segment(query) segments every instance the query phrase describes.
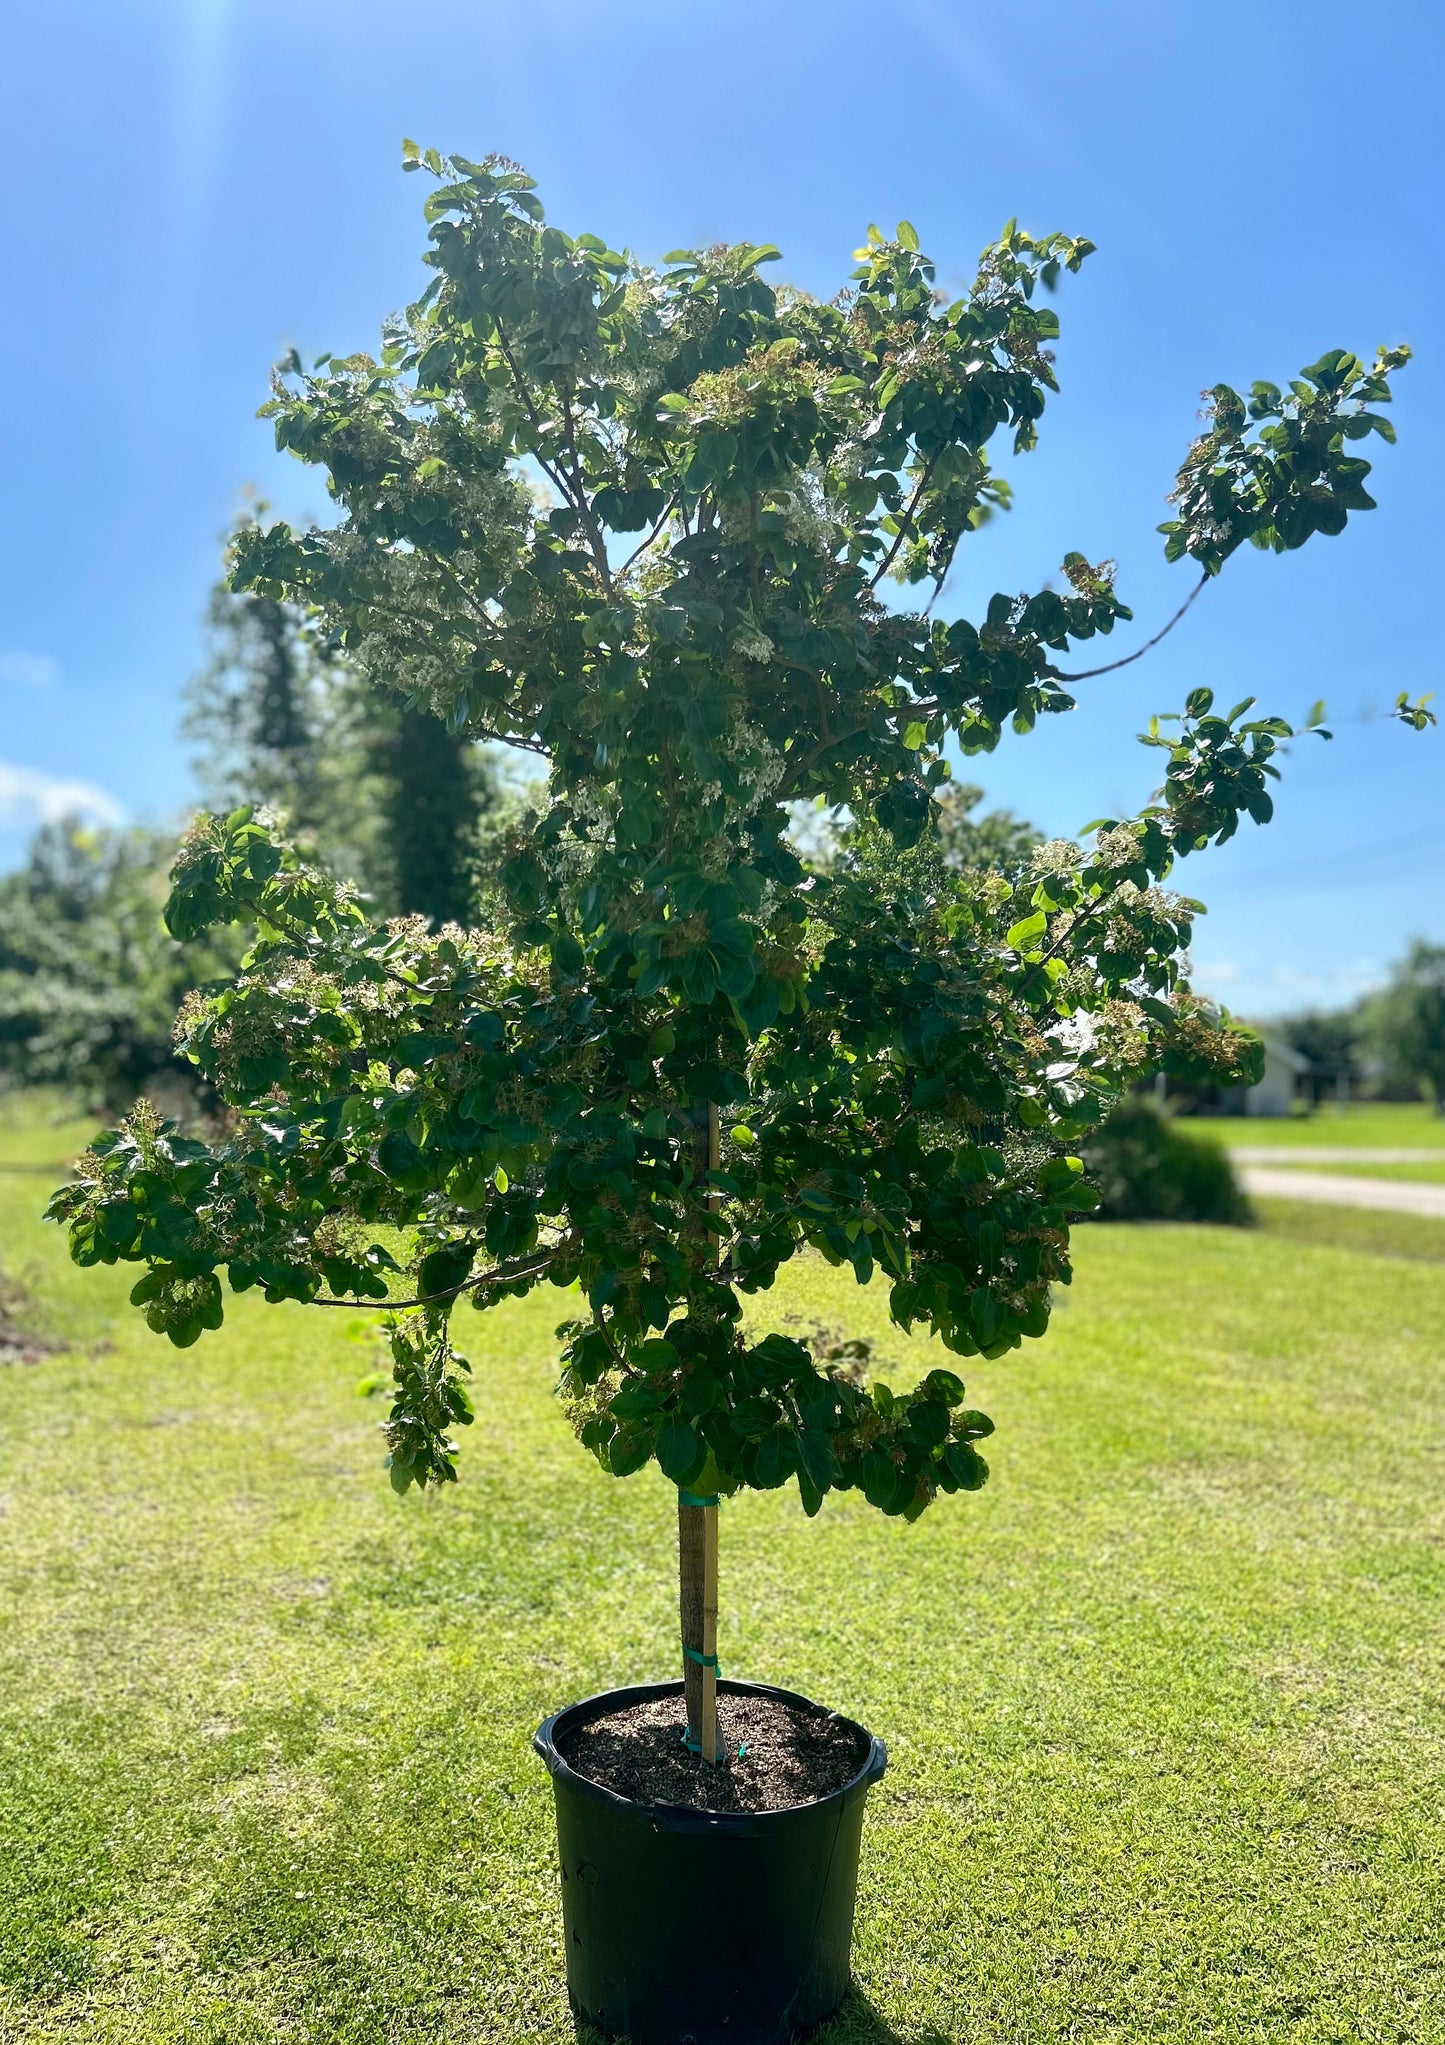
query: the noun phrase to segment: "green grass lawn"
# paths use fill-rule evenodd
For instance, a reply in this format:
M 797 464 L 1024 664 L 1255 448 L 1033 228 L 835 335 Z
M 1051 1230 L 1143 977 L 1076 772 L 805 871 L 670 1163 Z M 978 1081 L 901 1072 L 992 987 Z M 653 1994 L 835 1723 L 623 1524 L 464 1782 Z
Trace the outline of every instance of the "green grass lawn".
M 1219 1140 L 1228 1146 L 1245 1145 L 1293 1146 L 1428 1147 L 1445 1149 L 1445 1121 L 1429 1103 L 1370 1102 L 1350 1104 L 1343 1113 L 1332 1103 L 1322 1104 L 1312 1115 L 1284 1118 L 1192 1116 L 1181 1118 L 1177 1126 L 1191 1133 Z
M 1260 1224 L 1281 1244 L 1281 1254 L 1291 1255 L 1283 1242 L 1296 1242 L 1366 1254 L 1371 1257 L 1401 1257 L 1415 1261 L 1445 1262 L 1445 1220 L 1389 1211 L 1336 1206 L 1255 1196 L 1250 1202 Z
M 853 2002 L 826 2045 L 1122 2040 L 1426 2045 L 1445 2038 L 1445 1272 L 1426 1256 L 1292 1237 L 1270 1228 L 1085 1228 L 1076 1283 L 1043 1344 L 970 1374 L 970 1394 L 998 1420 L 991 1485 L 903 1527 L 844 1497 L 808 1523 L 790 1491 L 724 1508 L 721 1649 L 725 1669 L 791 1684 L 855 1714 L 888 1739 L 892 1759 L 866 1825 Z M 463 1482 L 435 1501 L 396 1500 L 379 1469 L 378 1408 L 353 1392 L 371 1359 L 346 1336 L 346 1316 L 236 1302 L 224 1332 L 178 1354 L 122 1306 L 130 1274 L 70 1271 L 59 1235 L 33 1222 L 44 1175 L 0 1171 L 0 1257 L 67 1352 L 0 1369 L 0 2033 L 5 2045 L 413 2045 L 413 2041 L 568 2041 L 548 1785 L 528 1741 L 544 1712 L 591 1691 L 675 1666 L 671 1492 L 655 1474 L 612 1482 L 573 1443 L 549 1395 L 559 1294 L 459 1320 L 476 1363 L 479 1424 L 465 1437 Z M 859 1294 L 814 1262 L 795 1268 L 774 1304 L 876 1335 L 895 1381 L 919 1367 L 923 1349 L 888 1330 L 880 1291 Z M 0 1132 L 0 1158 L 35 1166 L 63 1153 L 69 1131 Z

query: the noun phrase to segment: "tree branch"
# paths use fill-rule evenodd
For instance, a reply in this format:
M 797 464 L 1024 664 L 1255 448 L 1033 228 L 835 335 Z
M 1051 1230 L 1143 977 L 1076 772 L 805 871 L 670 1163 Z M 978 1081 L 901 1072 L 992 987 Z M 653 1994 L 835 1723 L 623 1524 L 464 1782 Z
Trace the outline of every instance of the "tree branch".
M 505 331 L 499 320 L 495 328 L 498 344 L 510 371 L 517 394 L 539 439 L 544 436 L 544 426 L 530 391 L 505 335 Z M 566 503 L 585 516 L 585 507 L 576 503 L 561 472 L 538 451 L 534 449 L 537 461 Z
M 500 629 L 495 619 L 487 612 L 483 603 L 470 592 L 452 567 L 433 552 L 428 552 L 424 557 L 472 613 L 477 622 L 484 626 L 494 639 L 501 637 Z
M 458 1285 L 433 1294 L 403 1299 L 356 1299 L 319 1296 L 303 1304 L 324 1307 L 341 1307 L 377 1311 L 389 1311 L 435 1304 L 455 1298 L 462 1293 L 490 1284 L 509 1284 L 544 1272 L 552 1260 L 547 1256 L 519 1266 L 498 1266 L 464 1281 Z
M 1074 683 L 1103 676 L 1136 661 L 1158 644 L 1184 616 L 1211 577 L 1206 573 L 1195 586 L 1185 601 L 1163 627 L 1135 652 L 1095 669 L 1072 674 L 1064 672 L 1049 664 L 1036 671 L 1038 678 L 1068 683 Z M 944 705 L 936 698 L 913 698 L 898 707 L 916 716 L 926 717 L 944 712 Z M 928 609 L 920 615 L 927 617 Z
M 575 427 L 569 394 L 564 390 L 561 394 L 563 417 L 568 450 L 572 465 L 571 474 L 575 492 L 575 507 L 583 518 L 595 564 L 602 584 L 609 597 L 615 592 L 602 532 L 591 506 L 575 436 Z
M 875 589 L 892 564 L 909 531 L 922 496 L 938 459 L 935 454 L 925 465 L 920 475 L 892 545 L 882 562 L 867 585 L 869 592 Z
M 290 918 L 284 918 L 263 909 L 258 898 L 251 904 L 258 923 L 266 925 L 310 956 L 323 949 L 329 940 L 303 927 Z M 387 979 L 413 992 L 417 991 L 419 982 L 378 960 L 374 961 Z
M 798 786 L 801 777 L 821 756 L 868 731 L 868 722 L 854 724 L 844 731 L 824 735 L 798 762 L 779 787 L 777 799 L 783 801 L 791 799 Z
M 1033 964 L 1012 992 L 1020 999 L 1035 977 L 1058 955 L 1060 951 L 1079 931 L 1109 910 L 1125 885 L 1124 879 L 1120 878 L 1093 902 L 1075 910 L 1067 927 L 1047 948 Z M 1154 878 L 1152 885 L 1163 886 L 1163 876 Z
M 1077 674 L 1065 674 L 1050 666 L 1043 671 L 1048 678 L 1066 682 L 1076 682 L 1103 676 L 1136 661 L 1158 644 L 1184 616 L 1204 587 L 1213 578 L 1206 572 L 1177 611 L 1159 631 L 1137 650 L 1129 655 L 1100 667 Z
M 661 533 L 668 519 L 678 504 L 678 493 L 674 492 L 659 519 L 643 541 L 637 546 L 618 572 L 618 579 L 625 577 L 639 558 L 653 543 Z

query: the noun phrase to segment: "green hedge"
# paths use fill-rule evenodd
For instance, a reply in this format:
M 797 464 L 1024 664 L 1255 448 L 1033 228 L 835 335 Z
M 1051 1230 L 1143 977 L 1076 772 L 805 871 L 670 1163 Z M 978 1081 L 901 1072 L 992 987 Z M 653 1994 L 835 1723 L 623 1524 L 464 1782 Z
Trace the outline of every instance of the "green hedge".
M 1158 1219 L 1248 1225 L 1253 1218 L 1248 1201 L 1236 1181 L 1228 1153 L 1210 1141 L 1191 1139 L 1142 1099 L 1123 1102 L 1084 1147 L 1085 1171 L 1102 1196 L 1095 1217 L 1106 1220 Z

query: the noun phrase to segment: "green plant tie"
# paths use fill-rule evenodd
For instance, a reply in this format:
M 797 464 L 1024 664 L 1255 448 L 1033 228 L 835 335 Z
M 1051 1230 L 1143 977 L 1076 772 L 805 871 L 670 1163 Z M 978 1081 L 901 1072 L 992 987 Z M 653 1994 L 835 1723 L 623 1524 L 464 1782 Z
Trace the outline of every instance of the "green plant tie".
M 719 1663 L 716 1655 L 705 1654 L 685 1644 L 683 1648 L 684 1657 L 705 1668 L 711 1668 L 716 1672 L 719 1668 Z
M 700 1757 L 702 1752 L 701 1742 L 694 1739 L 686 1725 L 680 1728 L 681 1742 L 690 1754 Z M 740 1761 L 746 1757 L 748 1751 L 747 1742 L 739 1743 L 736 1758 Z
M 679 1489 L 679 1502 L 685 1506 L 702 1509 L 718 1507 L 720 1503 L 720 1495 L 698 1495 L 684 1489 Z

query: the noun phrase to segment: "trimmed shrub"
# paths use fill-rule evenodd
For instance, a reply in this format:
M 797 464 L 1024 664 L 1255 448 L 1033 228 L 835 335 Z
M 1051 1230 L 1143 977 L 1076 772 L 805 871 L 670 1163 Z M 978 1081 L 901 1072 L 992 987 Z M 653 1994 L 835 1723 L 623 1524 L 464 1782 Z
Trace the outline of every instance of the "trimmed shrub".
M 1101 1196 L 1096 1218 L 1107 1220 L 1172 1220 L 1248 1226 L 1253 1218 L 1249 1203 L 1239 1186 L 1227 1151 L 1211 1142 L 1190 1138 L 1143 1100 L 1131 1099 L 1118 1106 L 1084 1147 L 1085 1172 Z

